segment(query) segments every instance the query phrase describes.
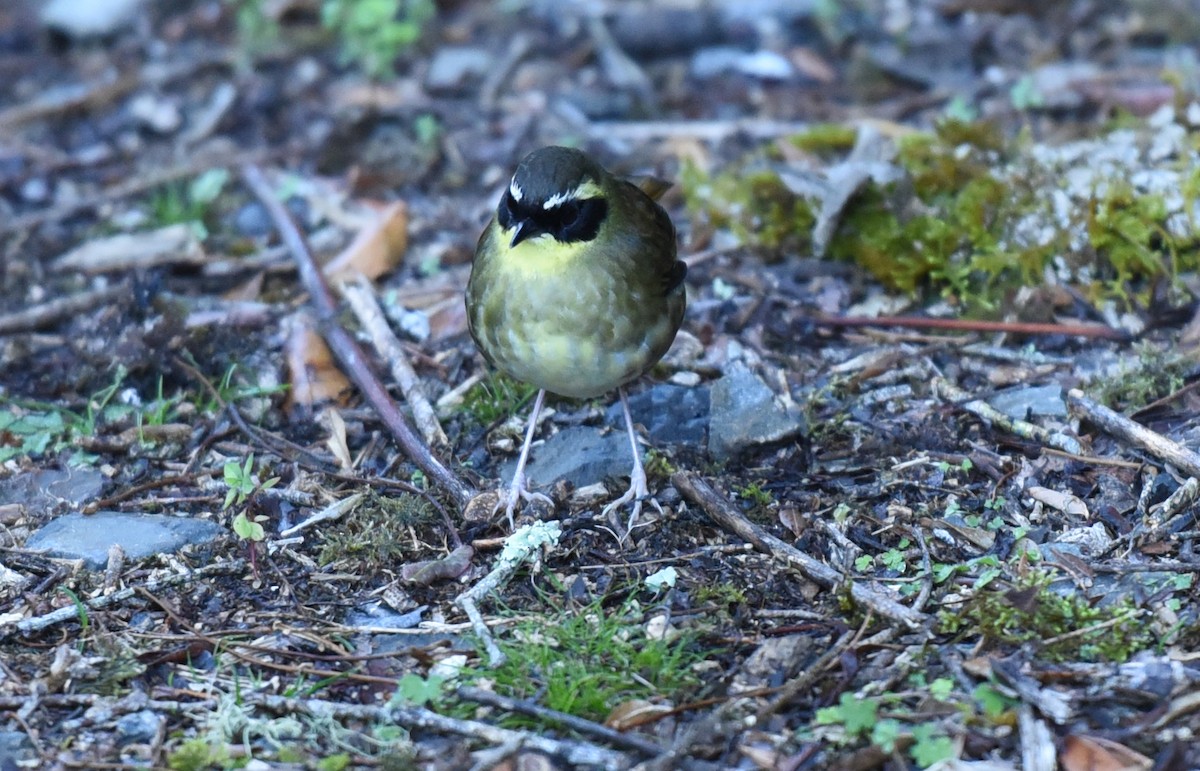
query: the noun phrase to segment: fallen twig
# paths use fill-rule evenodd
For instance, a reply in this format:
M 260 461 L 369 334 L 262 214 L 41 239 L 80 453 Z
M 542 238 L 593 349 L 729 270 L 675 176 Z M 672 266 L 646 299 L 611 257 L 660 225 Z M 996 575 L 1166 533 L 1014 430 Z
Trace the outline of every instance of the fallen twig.
M 201 578 L 213 575 L 225 575 L 243 572 L 247 566 L 244 560 L 239 559 L 228 562 L 209 565 L 192 571 L 170 575 L 148 581 L 144 586 L 130 587 L 82 602 L 87 610 L 99 610 L 116 605 L 142 591 L 155 591 L 162 588 L 193 582 Z M 15 632 L 26 634 L 40 631 L 56 624 L 79 618 L 80 612 L 76 605 L 73 603 L 49 613 L 34 617 L 23 619 L 14 623 L 0 623 L 0 639 L 6 639 Z
M 421 707 L 409 706 L 373 706 L 342 703 L 317 699 L 302 699 L 266 694 L 251 694 L 242 695 L 244 702 L 265 708 L 281 714 L 301 714 L 314 717 L 348 718 L 376 723 L 391 723 L 410 729 L 416 729 L 469 737 L 495 744 L 510 745 L 540 752 L 562 759 L 568 763 L 583 766 L 596 766 L 607 769 L 617 769 L 629 766 L 628 758 L 618 752 L 579 740 L 554 739 L 533 733 L 502 728 L 477 721 L 448 717 Z
M 856 633 L 851 631 L 845 633 L 812 664 L 804 667 L 803 671 L 783 684 L 771 700 L 758 711 L 755 717 L 756 726 L 764 726 L 770 717 L 792 702 L 798 694 L 810 687 L 825 671 L 830 665 L 855 644 Z
M 1020 437 L 1037 441 L 1050 447 L 1077 455 L 1082 453 L 1082 447 L 1077 439 L 1058 432 L 1054 432 L 1026 421 L 1014 419 L 996 409 L 981 399 L 973 398 L 970 394 L 945 380 L 940 378 L 933 381 L 934 390 L 939 396 L 999 428 Z
M 434 456 L 428 447 L 415 433 L 367 362 L 365 354 L 356 341 L 337 322 L 337 308 L 332 292 L 298 229 L 259 169 L 252 164 L 241 168 L 243 180 L 267 210 L 281 237 L 297 264 L 302 285 L 310 295 L 323 336 L 344 370 L 378 414 L 395 438 L 406 456 L 451 496 L 460 507 L 465 507 L 475 493 L 466 483 Z
M 517 713 L 560 724 L 583 735 L 588 735 L 625 749 L 632 750 L 651 757 L 655 757 L 664 752 L 664 748 L 635 734 L 626 734 L 595 722 L 525 701 L 503 696 L 494 692 L 475 687 L 463 686 L 456 689 L 456 694 L 459 698 L 498 708 L 508 712 Z
M 1003 333 L 1029 335 L 1057 335 L 1126 341 L 1131 338 L 1127 333 L 1106 326 L 1095 324 L 1069 324 L 997 321 L 965 319 L 952 319 L 900 316 L 848 317 L 822 316 L 814 320 L 817 325 L 840 327 L 898 327 L 914 329 L 944 329 L 968 332 Z
M 1079 389 L 1071 389 L 1067 395 L 1067 403 L 1085 418 L 1110 434 L 1141 447 L 1156 457 L 1175 466 L 1192 477 L 1200 477 L 1200 455 L 1189 449 L 1087 397 Z
M 671 476 L 671 481 L 687 499 L 698 505 L 718 524 L 754 545 L 757 549 L 797 569 L 808 578 L 826 587 L 848 585 L 851 597 L 884 617 L 901 622 L 911 628 L 920 628 L 927 620 L 925 615 L 905 606 L 883 593 L 858 582 L 846 578 L 842 573 L 807 555 L 749 521 L 723 496 L 718 493 L 697 475 L 682 470 Z
M 370 334 L 374 347 L 389 365 L 392 377 L 400 387 L 412 411 L 413 419 L 428 445 L 447 448 L 449 441 L 439 423 L 432 407 L 422 390 L 419 380 L 409 362 L 401 344 L 384 319 L 371 285 L 363 276 L 350 279 L 345 279 L 339 283 L 339 288 L 364 329 Z
M 98 290 L 76 294 L 60 298 L 14 312 L 0 315 L 0 334 L 9 334 L 42 328 L 68 317 L 72 317 L 98 306 L 103 305 L 122 297 L 128 297 L 130 293 L 129 287 L 123 283 Z

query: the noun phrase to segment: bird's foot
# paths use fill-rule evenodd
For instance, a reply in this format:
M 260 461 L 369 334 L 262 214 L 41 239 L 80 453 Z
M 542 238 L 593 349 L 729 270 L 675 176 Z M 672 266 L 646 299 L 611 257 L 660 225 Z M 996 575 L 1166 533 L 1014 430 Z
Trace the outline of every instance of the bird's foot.
M 609 520 L 617 510 L 632 502 L 631 512 L 625 528 L 622 540 L 631 533 L 643 508 L 643 504 L 646 500 L 661 514 L 665 513 L 656 499 L 650 496 L 645 472 L 640 463 L 632 470 L 630 487 L 621 497 L 611 502 L 602 509 L 601 516 Z
M 526 488 L 526 482 L 523 473 L 518 472 L 510 485 L 506 488 L 501 488 L 494 511 L 498 512 L 503 505 L 509 525 L 510 532 L 515 530 L 514 512 L 520 500 L 528 504 L 539 503 L 549 506 L 552 511 L 555 504 L 551 498 L 541 493 L 532 492 Z

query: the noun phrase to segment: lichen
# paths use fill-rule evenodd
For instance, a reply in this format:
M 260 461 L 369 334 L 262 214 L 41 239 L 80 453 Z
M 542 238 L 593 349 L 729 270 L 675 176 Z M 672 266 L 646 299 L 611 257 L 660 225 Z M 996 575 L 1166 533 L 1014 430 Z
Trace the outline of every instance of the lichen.
M 1055 282 L 1071 285 L 1098 304 L 1114 301 L 1128 309 L 1147 305 L 1156 287 L 1200 266 L 1197 244 L 1200 204 L 1200 107 L 1191 107 L 1181 119 L 1168 107 L 1135 129 L 1121 128 L 1095 138 L 1056 146 L 1034 143 L 1027 134 L 1006 138 L 991 123 L 945 120 L 931 132 L 912 133 L 896 141 L 897 181 L 868 183 L 842 208 L 828 250 L 829 257 L 859 265 L 886 286 L 906 293 L 938 295 L 973 314 L 995 315 L 1020 287 Z M 811 251 L 811 231 L 821 207 L 820 193 L 797 192 L 794 179 L 780 175 L 783 164 L 764 149 L 714 175 L 686 166 L 683 177 L 689 211 L 772 260 Z M 844 146 L 847 133 L 824 125 L 791 139 L 793 145 L 812 153 Z

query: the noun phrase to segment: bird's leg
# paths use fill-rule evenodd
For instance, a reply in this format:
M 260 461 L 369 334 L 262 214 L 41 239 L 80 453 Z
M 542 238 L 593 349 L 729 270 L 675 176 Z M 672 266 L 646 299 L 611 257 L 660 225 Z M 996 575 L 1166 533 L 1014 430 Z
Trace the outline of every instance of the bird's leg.
M 603 516 L 628 503 L 634 502 L 626 530 L 626 535 L 631 532 L 642 509 L 642 503 L 649 495 L 646 475 L 642 464 L 631 414 L 624 389 L 620 387 L 618 391 L 623 410 L 628 436 L 633 457 L 633 467 L 630 474 L 631 480 L 630 488 L 618 499 L 607 505 L 602 511 Z M 662 508 L 655 499 L 651 498 L 651 502 L 661 514 Z
M 549 497 L 539 493 L 532 493 L 526 489 L 524 472 L 537 423 L 537 419 L 543 404 L 546 391 L 542 389 L 537 394 L 512 482 L 506 493 L 502 491 L 496 509 L 500 504 L 504 504 L 510 530 L 515 529 L 513 513 L 518 501 L 523 500 L 527 502 L 534 500 L 542 500 L 553 507 L 553 502 Z

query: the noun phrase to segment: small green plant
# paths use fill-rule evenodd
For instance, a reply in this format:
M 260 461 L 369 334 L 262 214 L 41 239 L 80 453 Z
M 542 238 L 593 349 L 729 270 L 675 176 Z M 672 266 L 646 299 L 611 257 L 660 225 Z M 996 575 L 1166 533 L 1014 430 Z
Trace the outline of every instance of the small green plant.
M 536 387 L 495 372 L 491 372 L 465 394 L 460 410 L 481 425 L 489 425 L 497 421 L 509 418 L 522 408 L 536 393 Z
M 81 629 L 80 640 L 78 644 L 78 649 L 81 653 L 86 646 L 85 639 L 90 626 L 90 620 L 87 606 L 83 603 L 75 592 L 69 588 L 60 586 L 58 590 L 69 597 L 75 608 L 77 617 L 79 621 Z
M 904 550 L 909 547 L 908 539 L 902 539 L 898 548 L 891 548 L 882 553 L 879 557 L 880 562 L 889 569 L 901 574 L 905 572 L 907 568 L 907 558 Z
M 513 631 L 510 642 L 502 644 L 509 661 L 489 674 L 498 692 L 517 698 L 528 698 L 538 691 L 541 703 L 552 709 L 593 720 L 602 720 L 615 707 L 624 701 L 662 696 L 679 698 L 679 693 L 697 685 L 698 679 L 691 666 L 705 658 L 705 653 L 696 648 L 693 635 L 684 634 L 672 639 L 648 637 L 642 627 L 638 604 L 630 599 L 615 609 L 606 609 L 600 599 L 577 612 L 556 611 L 546 618 L 521 622 Z M 527 723 L 527 718 L 513 717 L 516 722 Z
M 436 9 L 432 0 L 324 0 L 321 7 L 322 24 L 337 36 L 341 49 L 341 56 L 344 62 L 353 62 L 372 78 L 394 77 L 393 64 L 396 58 L 419 40 L 426 24 L 435 17 Z
M 643 458 L 644 469 L 647 475 L 648 479 L 664 479 L 668 478 L 677 471 L 676 467 L 669 459 L 666 455 L 657 449 L 652 448 L 647 450 Z
M 851 693 L 842 693 L 838 705 L 816 710 L 815 725 L 838 726 L 845 732 L 844 740 L 866 739 L 884 752 L 890 754 L 896 751 L 900 740 L 905 734 L 902 723 L 896 718 L 880 716 L 879 711 L 883 702 L 899 705 L 899 697 L 894 694 L 886 694 L 880 698 L 859 697 Z M 914 724 L 908 735 L 908 752 L 920 767 L 926 767 L 954 757 L 954 744 L 935 722 Z M 944 687 L 938 687 L 939 691 L 948 695 L 949 691 Z
M 256 493 L 272 488 L 281 480 L 277 477 L 271 478 L 261 482 L 253 472 L 254 462 L 254 457 L 252 452 L 241 466 L 236 460 L 227 461 L 223 468 L 224 481 L 229 488 L 222 508 L 227 509 L 234 505 L 244 504 L 249 497 Z
M 748 502 L 755 508 L 761 510 L 765 509 L 775 502 L 774 496 L 767 490 L 763 487 L 761 482 L 755 481 L 742 487 L 737 490 L 738 497 Z
M 1154 644 L 1153 636 L 1145 622 L 1145 613 L 1127 599 L 1104 605 L 1095 604 L 1077 593 L 1061 594 L 1049 588 L 1053 576 L 1049 572 L 1033 571 L 1007 591 L 979 591 L 963 611 L 952 614 L 945 613 L 940 616 L 945 631 L 977 633 L 994 642 L 1009 645 L 1032 644 L 1049 660 L 1123 662 L 1135 653 Z
M 33 400 L 0 398 L 0 433 L 12 438 L 0 445 L 0 462 L 25 455 L 38 456 L 53 452 L 71 452 L 70 465 L 85 465 L 96 461 L 96 456 L 83 453 L 75 449 L 75 439 L 81 437 L 94 437 L 103 421 L 125 418 L 133 409 L 125 405 L 112 403 L 125 381 L 127 373 L 123 366 L 118 366 L 113 375 L 113 382 L 88 398 L 82 413 L 52 403 Z
M 401 705 L 424 706 L 440 699 L 444 694 L 443 688 L 447 679 L 433 674 L 426 678 L 410 672 L 401 677 L 393 698 L 393 703 Z
M 228 749 L 224 743 L 211 743 L 204 738 L 197 737 L 185 741 L 168 755 L 167 764 L 172 771 L 207 771 L 214 766 L 224 767 L 229 759 Z
M 385 496 L 370 491 L 364 501 L 325 533 L 325 539 L 317 558 L 320 565 L 328 565 L 336 562 L 345 569 L 366 575 L 411 556 L 408 536 L 412 527 L 424 525 L 434 520 L 436 512 L 424 497 L 413 495 Z
M 151 219 L 155 225 L 160 226 L 181 223 L 192 223 L 201 229 L 199 236 L 207 235 L 203 225 L 210 215 L 212 206 L 222 192 L 229 178 L 229 170 L 221 168 L 207 171 L 186 184 L 180 183 L 169 184 L 161 189 L 150 199 Z
M 694 586 L 694 590 L 697 605 L 737 606 L 744 605 L 747 601 L 746 592 L 741 588 L 730 583 L 719 582 Z
M 1178 353 L 1170 346 L 1157 345 L 1147 339 L 1134 344 L 1135 361 L 1123 365 L 1117 373 L 1092 385 L 1098 401 L 1117 410 L 1132 411 L 1180 389 L 1184 384 L 1187 373 L 1195 364 L 1194 360 Z

